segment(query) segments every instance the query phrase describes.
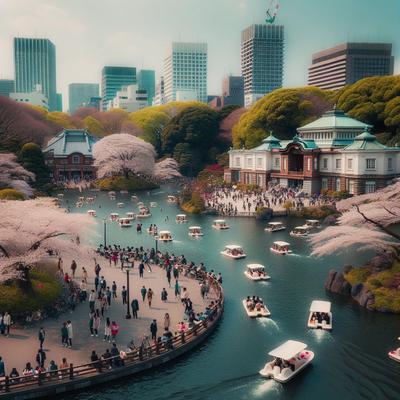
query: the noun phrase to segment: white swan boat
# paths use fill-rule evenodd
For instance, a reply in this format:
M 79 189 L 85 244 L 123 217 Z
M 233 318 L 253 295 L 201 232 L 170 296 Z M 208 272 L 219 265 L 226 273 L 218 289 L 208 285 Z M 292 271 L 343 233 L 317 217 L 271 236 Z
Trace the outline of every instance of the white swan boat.
M 332 319 L 331 306 L 331 302 L 327 301 L 315 300 L 311 302 L 310 312 L 308 320 L 308 327 L 314 329 L 331 330 L 333 322 Z
M 229 227 L 226 223 L 226 221 L 222 219 L 217 219 L 219 220 L 214 220 L 213 224 L 212 225 L 213 228 L 221 230 L 225 229 L 229 229 Z
M 308 236 L 309 227 L 304 225 L 305 226 L 298 226 L 292 229 L 290 233 L 290 236 L 295 237 L 304 237 Z
M 173 238 L 171 232 L 166 230 L 162 230 L 164 231 L 159 231 L 157 239 L 158 241 L 169 242 L 173 241 Z
M 278 241 L 274 242 L 270 249 L 273 252 L 277 254 L 283 255 L 292 253 L 292 251 L 290 248 L 290 244 L 286 242 L 282 241 Z
M 267 228 L 266 226 L 265 231 L 271 232 L 282 231 L 280 230 L 284 230 L 287 228 L 282 224 L 284 223 L 278 222 L 270 222 L 267 224 Z
M 132 225 L 132 219 L 130 218 L 124 217 L 120 217 L 118 221 L 120 227 L 131 227 Z
M 168 195 L 167 198 L 167 203 L 173 204 L 177 202 L 177 200 L 176 196 L 170 195 Z
M 178 214 L 175 219 L 176 223 L 184 223 L 188 222 L 187 216 L 184 214 Z
M 246 269 L 244 272 L 245 276 L 251 280 L 255 281 L 268 280 L 270 279 L 270 276 L 266 274 L 265 268 L 263 265 L 259 264 L 248 264 Z
M 248 306 L 248 301 L 250 305 L 251 300 L 250 298 L 242 300 L 242 303 L 245 309 L 248 316 L 252 318 L 267 317 L 269 317 L 271 314 L 267 307 L 264 303 L 259 303 L 254 306 Z
M 96 211 L 94 210 L 88 210 L 87 213 L 89 216 L 96 217 L 97 215 Z
M 110 213 L 110 220 L 113 222 L 118 220 L 119 218 L 119 214 L 117 213 Z
M 311 350 L 306 350 L 307 345 L 301 342 L 292 340 L 288 340 L 280 346 L 268 353 L 274 359 L 271 361 L 266 363 L 263 369 L 259 371 L 260 375 L 266 378 L 270 378 L 281 383 L 286 383 L 311 363 L 314 358 L 314 354 Z
M 220 252 L 220 254 L 234 259 L 238 259 L 245 258 L 246 256 L 241 246 L 237 245 L 226 245 L 223 251 Z
M 199 237 L 204 235 L 202 231 L 202 228 L 198 226 L 192 226 L 188 228 L 189 230 L 188 235 L 192 237 Z

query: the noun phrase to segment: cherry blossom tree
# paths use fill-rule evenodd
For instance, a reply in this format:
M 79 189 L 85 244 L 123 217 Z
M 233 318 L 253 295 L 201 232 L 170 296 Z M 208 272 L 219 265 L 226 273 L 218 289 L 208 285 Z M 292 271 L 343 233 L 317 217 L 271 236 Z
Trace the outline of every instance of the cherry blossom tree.
M 396 180 L 393 184 L 383 189 L 373 193 L 357 196 L 338 202 L 336 206 L 338 211 L 342 213 L 335 226 L 329 227 L 314 235 L 312 235 L 310 240 L 313 247 L 313 255 L 321 256 L 345 250 L 353 246 L 360 250 L 371 249 L 381 251 L 392 251 L 397 257 L 400 250 L 400 234 L 393 229 L 393 225 L 400 223 L 400 180 Z
M 0 154 L 0 189 L 5 188 L 11 188 L 17 190 L 26 196 L 29 197 L 33 195 L 33 190 L 29 183 L 35 181 L 35 175 L 31 172 L 28 171 L 19 164 L 15 155 L 10 153 Z
M 177 161 L 172 158 L 167 158 L 155 164 L 154 173 L 155 178 L 162 180 L 166 180 L 183 177 L 179 171 L 179 166 L 177 162 Z
M 118 175 L 123 175 L 127 178 L 131 175 L 141 175 L 152 176 L 154 173 L 155 159 L 156 153 L 152 145 L 137 137 L 124 133 L 119 134 L 115 134 L 105 137 L 96 143 L 93 148 L 93 152 L 94 164 L 97 169 L 97 176 L 100 178 Z
M 91 253 L 90 248 L 81 242 L 81 238 L 86 237 L 91 234 L 95 220 L 83 214 L 69 214 L 63 209 L 58 207 L 54 199 L 41 197 L 37 199 L 22 201 L 3 201 L 0 205 L 0 283 L 15 280 L 24 284 L 24 288 L 30 288 L 29 273 L 30 268 L 47 256 L 50 252 L 66 258 L 88 257 Z

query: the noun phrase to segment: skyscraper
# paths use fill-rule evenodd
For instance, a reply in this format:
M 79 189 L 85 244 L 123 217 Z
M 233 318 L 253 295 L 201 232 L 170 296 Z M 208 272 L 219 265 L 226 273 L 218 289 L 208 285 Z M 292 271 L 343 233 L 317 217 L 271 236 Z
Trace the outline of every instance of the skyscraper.
M 42 93 L 48 98 L 50 111 L 57 110 L 56 71 L 56 52 L 54 44 L 48 39 L 14 38 L 14 55 L 15 77 L 15 92 L 33 92 L 35 85 L 40 85 L 42 89 Z
M 146 90 L 147 94 L 148 104 L 151 105 L 153 101 L 153 99 L 155 95 L 155 71 L 153 70 L 140 70 L 138 73 L 137 79 L 139 90 Z
M 165 60 L 164 67 L 165 91 L 165 95 L 167 102 L 177 100 L 177 92 L 186 93 L 196 91 L 197 100 L 203 102 L 207 102 L 207 43 L 187 43 L 173 42 L 170 53 Z
M 68 85 L 69 97 L 69 111 L 71 114 L 75 112 L 77 108 L 87 105 L 92 97 L 99 97 L 99 84 L 93 83 L 72 83 Z
M 283 75 L 284 35 L 284 27 L 277 25 L 253 25 L 242 31 L 241 40 L 241 61 L 242 75 L 244 78 L 244 83 L 245 103 L 246 107 L 250 105 L 266 94 L 278 88 L 282 87 Z
M 373 76 L 392 75 L 394 67 L 394 58 L 392 55 L 392 44 L 386 43 L 345 43 L 313 54 L 312 59 L 312 64 L 309 68 L 308 73 L 308 84 L 323 89 L 338 89 L 348 84 L 351 84 L 365 77 Z
M 238 105 L 242 107 L 244 106 L 244 78 L 241 76 L 228 76 L 223 79 L 222 86 L 222 106 L 233 105 Z
M 2 96 L 9 97 L 10 93 L 15 92 L 15 82 L 14 80 L 4 79 L 0 79 L 0 96 Z
M 101 94 L 102 100 L 102 111 L 107 110 L 108 103 L 116 96 L 117 91 L 121 90 L 122 87 L 137 83 L 136 76 L 136 67 L 105 66 L 102 70 Z

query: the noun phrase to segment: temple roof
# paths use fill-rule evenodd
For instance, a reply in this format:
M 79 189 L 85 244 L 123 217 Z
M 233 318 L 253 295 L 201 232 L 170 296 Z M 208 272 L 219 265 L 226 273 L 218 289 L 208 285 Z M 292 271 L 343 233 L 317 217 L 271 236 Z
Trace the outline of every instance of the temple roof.
M 281 143 L 279 139 L 270 134 L 271 135 L 264 139 L 263 138 L 262 144 L 253 149 L 254 150 L 271 150 L 275 148 L 282 148 Z
M 388 149 L 388 147 L 382 144 L 377 140 L 376 136 L 367 131 L 366 131 L 355 137 L 353 143 L 345 147 L 344 150 L 377 150 Z
M 88 131 L 83 129 L 75 129 L 73 130 L 65 129 L 56 136 L 49 141 L 46 148 L 44 149 L 44 153 L 51 152 L 53 153 L 54 157 L 67 156 L 74 153 L 79 153 L 88 156 L 92 156 L 92 148 L 98 139 L 90 135 Z
M 366 129 L 372 126 L 362 122 L 348 116 L 343 110 L 334 109 L 324 113 L 321 117 L 316 120 L 297 129 L 300 132 L 312 130 L 342 129 Z

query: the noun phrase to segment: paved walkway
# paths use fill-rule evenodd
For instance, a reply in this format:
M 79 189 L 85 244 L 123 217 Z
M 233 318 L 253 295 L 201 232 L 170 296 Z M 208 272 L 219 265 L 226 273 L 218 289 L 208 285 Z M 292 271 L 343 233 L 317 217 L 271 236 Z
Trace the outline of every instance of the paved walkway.
M 130 272 L 130 299 L 137 298 L 140 304 L 139 319 L 125 320 L 126 306 L 122 305 L 121 292 L 122 286 L 126 284 L 126 273 L 121 271 L 119 267 L 110 267 L 108 261 L 100 257 L 101 273 L 105 278 L 109 287 L 114 279 L 118 287 L 117 292 L 118 298 L 113 300 L 111 306 L 102 319 L 98 338 L 91 337 L 89 329 L 89 306 L 88 302 L 78 305 L 74 312 L 62 314 L 57 320 L 51 319 L 36 324 L 32 327 L 23 329 L 12 329 L 9 338 L 0 336 L 0 354 L 3 358 L 6 368 L 6 373 L 10 372 L 12 367 L 16 367 L 20 375 L 27 362 L 31 362 L 34 368 L 36 364 L 36 355 L 39 347 L 38 332 L 41 325 L 46 329 L 46 338 L 44 347 L 47 357 L 45 368 L 51 360 L 55 360 L 56 364 L 60 364 L 63 357 L 67 358 L 68 363 L 84 364 L 89 362 L 91 351 L 96 350 L 97 354 L 101 355 L 112 345 L 103 341 L 105 317 L 110 317 L 111 321 L 115 320 L 120 325 L 120 332 L 117 337 L 116 342 L 120 350 L 125 349 L 130 340 L 134 339 L 136 345 L 140 345 L 143 334 L 150 335 L 149 327 L 153 318 L 157 319 L 159 336 L 163 331 L 164 316 L 167 311 L 170 315 L 171 323 L 170 330 L 174 333 L 177 329 L 177 324 L 182 320 L 184 308 L 181 303 L 174 295 L 174 288 L 169 288 L 165 272 L 161 267 L 154 266 L 151 273 L 146 270 L 143 279 L 139 277 L 136 263 L 134 270 Z M 212 291 L 208 300 L 202 300 L 198 282 L 192 279 L 181 276 L 179 280 L 180 285 L 187 288 L 195 312 L 203 311 L 208 304 L 216 297 Z M 72 320 L 74 334 L 72 350 L 61 346 L 61 338 L 60 331 L 63 321 Z M 140 289 L 143 285 L 154 290 L 154 295 L 151 309 L 146 301 L 142 302 Z M 88 294 L 94 286 L 94 267 L 85 265 L 89 275 L 88 284 Z M 168 302 L 162 302 L 160 296 L 163 286 L 168 291 Z M 82 267 L 79 262 L 75 281 L 80 282 Z M 64 271 L 70 273 L 69 268 L 70 262 L 64 260 Z

